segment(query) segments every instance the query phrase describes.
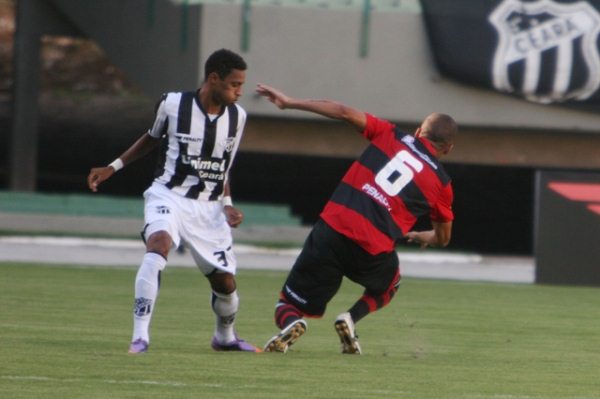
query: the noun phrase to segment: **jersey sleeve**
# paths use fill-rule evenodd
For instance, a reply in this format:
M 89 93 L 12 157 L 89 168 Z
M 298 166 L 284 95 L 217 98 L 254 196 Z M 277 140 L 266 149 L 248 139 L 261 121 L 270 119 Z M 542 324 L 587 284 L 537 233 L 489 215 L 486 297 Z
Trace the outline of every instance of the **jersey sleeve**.
M 388 133 L 392 131 L 395 127 L 392 123 L 386 120 L 380 119 L 369 113 L 365 113 L 367 120 L 366 126 L 362 133 L 362 135 L 370 141 L 372 141 L 376 138 L 382 134 Z
M 167 122 L 166 103 L 167 98 L 168 94 L 163 94 L 160 100 L 155 109 L 155 114 L 156 114 L 154 122 L 153 127 L 147 131 L 149 135 L 155 138 L 160 138 L 165 130 L 165 126 Z
M 453 192 L 451 184 L 447 184 L 442 190 L 439 199 L 432 209 L 430 217 L 432 221 L 440 223 L 445 223 L 454 220 L 454 216 L 452 208 L 453 196 Z

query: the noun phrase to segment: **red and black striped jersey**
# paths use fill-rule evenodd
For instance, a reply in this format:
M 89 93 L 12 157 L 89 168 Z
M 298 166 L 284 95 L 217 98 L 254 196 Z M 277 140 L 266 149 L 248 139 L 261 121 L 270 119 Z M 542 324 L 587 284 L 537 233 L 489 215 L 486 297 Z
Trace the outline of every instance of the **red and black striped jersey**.
M 156 182 L 163 184 L 174 192 L 188 198 L 214 201 L 221 198 L 228 173 L 240 143 L 246 120 L 246 112 L 242 107 L 234 103 L 223 107 L 218 115 L 208 115 L 201 105 L 196 92 L 171 92 L 163 95 L 157 107 L 155 121 L 148 134 L 156 138 L 163 137 L 155 178 Z
M 419 217 L 427 215 L 435 222 L 450 222 L 454 217 L 452 209 L 453 193 L 450 179 L 435 156 L 432 145 L 428 141 L 403 132 L 389 122 L 367 114 L 367 125 L 362 133 L 371 143 L 356 162 L 354 162 L 332 195 L 321 214 L 321 218 L 335 230 L 353 240 L 371 254 L 393 251 L 397 241 L 410 231 Z

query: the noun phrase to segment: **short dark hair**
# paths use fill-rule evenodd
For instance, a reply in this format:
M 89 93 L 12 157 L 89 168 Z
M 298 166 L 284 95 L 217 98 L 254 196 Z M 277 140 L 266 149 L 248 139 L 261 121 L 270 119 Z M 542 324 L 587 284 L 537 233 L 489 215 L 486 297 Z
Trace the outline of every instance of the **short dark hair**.
M 247 70 L 247 65 L 243 58 L 236 53 L 226 49 L 221 49 L 212 53 L 205 62 L 205 81 L 207 80 L 209 75 L 214 72 L 217 73 L 220 78 L 223 79 L 231 73 L 233 69 L 240 70 Z
M 424 120 L 421 126 L 424 136 L 436 145 L 441 146 L 449 145 L 453 143 L 454 139 L 458 132 L 458 128 L 457 124 L 453 118 L 446 114 L 438 113 L 432 113 Z

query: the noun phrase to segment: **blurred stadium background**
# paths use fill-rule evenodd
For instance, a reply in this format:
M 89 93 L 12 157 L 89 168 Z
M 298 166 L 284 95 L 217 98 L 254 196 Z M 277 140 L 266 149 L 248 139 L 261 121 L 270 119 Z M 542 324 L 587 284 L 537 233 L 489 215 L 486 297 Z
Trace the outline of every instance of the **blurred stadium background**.
M 312 223 L 342 174 L 367 143 L 346 126 L 296 112 L 281 112 L 252 94 L 256 82 L 280 87 L 293 95 L 336 99 L 391 120 L 406 130 L 413 130 L 425 115 L 436 110 L 454 115 L 462 129 L 454 153 L 444 162 L 454 182 L 456 220 L 451 249 L 493 254 L 539 256 L 553 270 L 570 268 L 560 256 L 569 248 L 577 257 L 572 263 L 584 265 L 580 276 L 568 282 L 600 284 L 598 241 L 599 231 L 600 113 L 598 39 L 600 28 L 600 1 L 550 1 L 550 9 L 530 9 L 534 1 L 498 0 L 461 1 L 433 0 L 153 0 L 84 2 L 75 0 L 0 0 L 0 154 L 0 188 L 5 208 L 13 193 L 86 194 L 85 178 L 90 167 L 108 163 L 149 127 L 153 120 L 152 109 L 161 92 L 193 89 L 201 85 L 203 61 L 213 50 L 224 47 L 241 53 L 249 64 L 245 94 L 241 102 L 250 116 L 232 178 L 235 201 L 288 207 L 303 224 Z M 102 194 L 126 198 L 139 197 L 151 178 L 155 160 L 149 156 L 107 183 Z M 512 41 L 516 49 L 528 54 L 521 63 L 501 48 L 502 41 Z M 563 276 L 550 273 L 548 282 L 564 282 Z M 497 85 L 498 74 L 506 76 L 505 86 Z M 565 191 L 549 188 L 556 179 Z M 569 43 L 570 58 L 559 52 Z M 538 70 L 530 66 L 537 58 Z

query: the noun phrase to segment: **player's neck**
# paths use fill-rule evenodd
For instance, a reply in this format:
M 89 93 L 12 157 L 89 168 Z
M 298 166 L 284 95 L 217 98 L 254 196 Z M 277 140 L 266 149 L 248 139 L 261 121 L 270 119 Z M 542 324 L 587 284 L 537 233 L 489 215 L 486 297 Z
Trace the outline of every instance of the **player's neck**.
M 214 97 L 208 88 L 203 84 L 197 92 L 198 98 L 201 105 L 204 110 L 207 114 L 219 114 L 223 106 L 224 105 L 214 99 Z

